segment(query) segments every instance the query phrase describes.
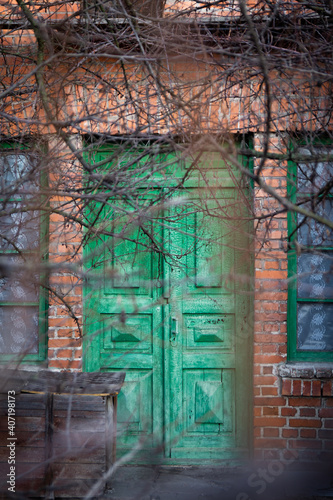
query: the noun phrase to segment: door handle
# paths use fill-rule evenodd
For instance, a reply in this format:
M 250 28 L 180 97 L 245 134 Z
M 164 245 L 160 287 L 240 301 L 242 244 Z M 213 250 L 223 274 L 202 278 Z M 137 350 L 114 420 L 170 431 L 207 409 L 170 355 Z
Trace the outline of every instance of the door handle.
M 171 325 L 170 338 L 170 342 L 171 346 L 175 346 L 177 341 L 178 329 L 178 322 L 177 318 L 172 317 L 171 320 Z

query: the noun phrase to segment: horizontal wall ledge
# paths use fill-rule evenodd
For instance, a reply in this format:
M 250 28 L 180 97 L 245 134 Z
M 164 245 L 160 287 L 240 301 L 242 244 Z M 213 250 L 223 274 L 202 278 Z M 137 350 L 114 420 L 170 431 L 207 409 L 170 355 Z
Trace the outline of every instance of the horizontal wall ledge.
M 333 363 L 309 363 L 302 362 L 298 363 L 282 363 L 276 366 L 276 375 L 282 378 L 290 378 L 311 379 L 315 378 L 320 379 L 329 379 L 333 378 Z

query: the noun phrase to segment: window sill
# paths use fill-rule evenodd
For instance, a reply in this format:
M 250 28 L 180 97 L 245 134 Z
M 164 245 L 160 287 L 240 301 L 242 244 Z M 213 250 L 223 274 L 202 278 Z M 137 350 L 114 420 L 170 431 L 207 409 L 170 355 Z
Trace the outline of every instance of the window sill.
M 277 366 L 277 375 L 282 378 L 292 378 L 311 379 L 315 378 L 320 379 L 329 379 L 333 378 L 333 363 L 321 363 L 301 362 L 295 363 L 283 363 Z
M 284 363 L 277 366 L 276 370 L 276 374 L 279 378 L 279 383 L 280 395 L 284 396 L 301 397 L 314 397 L 318 398 L 323 397 L 333 397 L 333 363 L 327 363 L 323 364 L 315 363 L 303 363 Z

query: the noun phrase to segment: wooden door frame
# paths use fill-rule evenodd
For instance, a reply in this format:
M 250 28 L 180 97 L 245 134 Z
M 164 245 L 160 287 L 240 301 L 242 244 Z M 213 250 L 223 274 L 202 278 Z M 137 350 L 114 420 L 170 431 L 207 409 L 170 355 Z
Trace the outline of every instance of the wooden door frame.
M 252 243 L 250 235 L 247 244 L 241 243 L 241 251 L 236 252 L 237 268 L 240 274 L 248 277 L 249 281 L 245 285 L 237 282 L 235 293 L 236 311 L 242 311 L 241 315 L 236 313 L 236 329 L 239 333 L 235 337 L 235 347 L 236 365 L 235 374 L 236 378 L 235 385 L 240 388 L 240 393 L 235 394 L 235 398 L 240 398 L 243 402 L 244 411 L 236 413 L 236 445 L 247 448 L 250 455 L 252 451 L 252 432 L 253 426 L 252 403 L 253 349 L 252 345 L 253 319 L 253 292 L 252 288 L 253 270 Z M 83 371 L 100 371 L 98 338 L 87 338 L 84 334 L 83 351 Z M 161 462 L 166 464 L 213 465 L 239 464 L 239 460 L 225 456 L 219 460 L 206 459 L 175 459 L 164 457 Z M 168 400 L 169 382 L 165 368 L 169 362 L 169 350 L 165 349 L 162 354 L 163 372 L 163 412 L 165 416 L 164 424 L 169 420 L 170 404 Z M 166 303 L 158 307 L 163 307 L 163 342 L 167 343 L 169 339 L 169 332 L 170 324 L 166 325 L 166 319 L 170 317 L 170 305 Z M 83 306 L 84 326 L 87 319 L 86 313 L 88 296 L 87 291 L 84 286 L 83 298 L 84 302 Z M 249 271 L 249 252 L 251 256 L 251 275 Z M 170 441 L 167 437 L 164 429 L 165 442 L 167 446 Z M 253 232 L 249 221 L 248 225 L 249 235 Z M 239 429 L 243 430 L 240 436 Z M 241 442 L 243 438 L 247 443 Z M 243 257 L 246 252 L 246 259 Z M 166 267 L 165 272 L 169 273 Z

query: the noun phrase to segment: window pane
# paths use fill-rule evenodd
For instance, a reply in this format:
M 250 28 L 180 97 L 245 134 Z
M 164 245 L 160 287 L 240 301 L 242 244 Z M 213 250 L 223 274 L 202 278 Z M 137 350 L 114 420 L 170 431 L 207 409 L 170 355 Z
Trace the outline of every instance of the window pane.
M 34 302 L 38 301 L 39 289 L 39 283 L 38 274 L 31 271 L 32 262 L 26 262 L 17 254 L 15 255 L 4 255 L 0 256 L 0 260 L 2 271 L 2 275 L 0 278 L 0 302 Z
M 7 196 L 11 193 L 17 193 L 29 191 L 36 191 L 38 184 L 36 177 L 36 170 L 29 156 L 22 154 L 9 153 L 0 155 L 0 163 L 1 195 L 2 197 Z
M 38 307 L 10 306 L 0 306 L 0 354 L 38 354 Z
M 297 276 L 298 292 L 298 297 L 302 298 L 333 299 L 333 253 L 331 252 L 323 255 L 309 254 L 302 254 L 298 259 L 298 272 Z
M 0 217 L 0 250 L 21 250 L 36 251 L 39 246 L 39 215 L 38 211 L 33 211 L 25 212 L 23 204 L 17 203 L 7 203 L 5 208 L 1 207 L 3 213 Z
M 299 193 L 311 193 L 316 192 L 326 184 L 333 176 L 333 162 L 310 162 L 298 165 L 297 184 L 297 189 Z M 333 151 L 321 148 L 316 148 L 313 154 L 325 155 L 333 154 Z M 310 159 L 313 153 L 308 148 L 300 148 L 299 153 L 303 155 L 308 155 Z
M 333 351 L 333 304 L 329 303 L 299 303 L 297 307 L 298 320 L 297 329 L 297 348 L 300 350 L 327 351 Z
M 303 215 L 298 214 L 297 219 L 297 224 L 300 226 L 297 233 L 298 242 L 305 246 L 316 246 L 333 247 L 333 231 L 325 225 L 318 222 L 312 219 L 307 218 L 306 221 Z M 333 199 L 326 199 L 317 207 L 317 214 L 333 221 Z M 308 205 L 304 207 L 310 209 Z

